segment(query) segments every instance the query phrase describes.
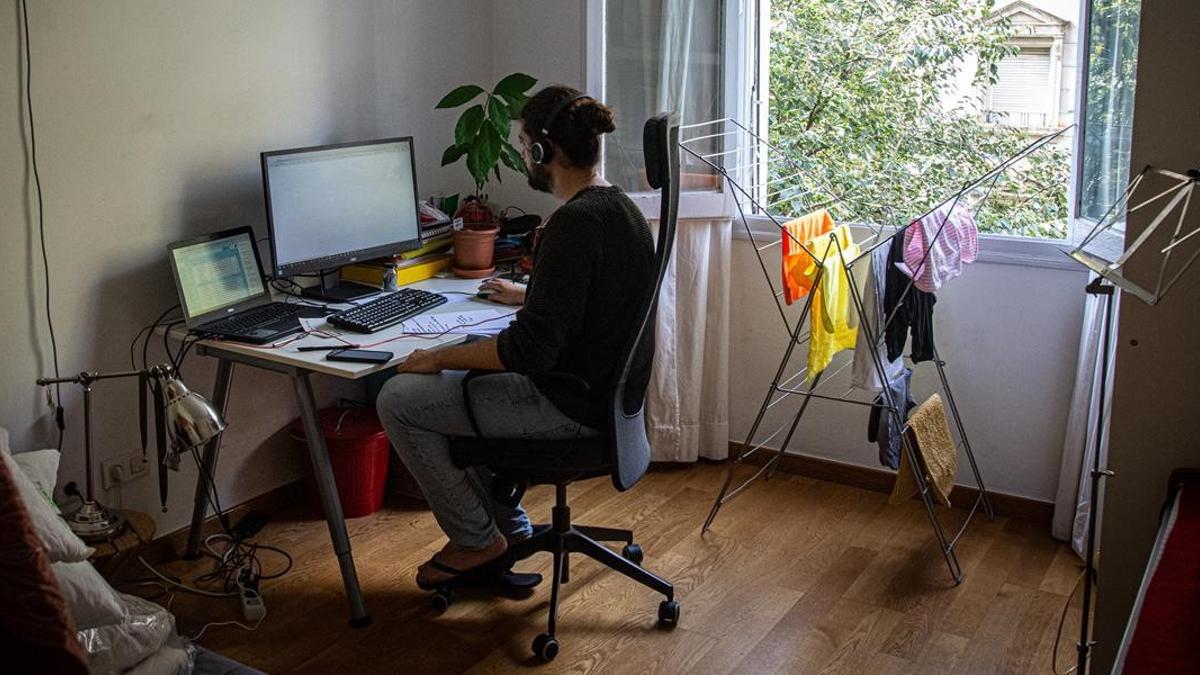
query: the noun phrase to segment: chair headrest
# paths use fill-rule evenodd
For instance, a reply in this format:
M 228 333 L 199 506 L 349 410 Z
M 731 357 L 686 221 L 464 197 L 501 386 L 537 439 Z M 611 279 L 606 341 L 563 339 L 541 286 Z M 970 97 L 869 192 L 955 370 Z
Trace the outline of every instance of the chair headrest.
M 643 130 L 643 149 L 648 182 L 651 188 L 658 190 L 662 187 L 666 173 L 669 169 L 668 131 L 671 117 L 670 113 L 662 113 L 647 120 Z

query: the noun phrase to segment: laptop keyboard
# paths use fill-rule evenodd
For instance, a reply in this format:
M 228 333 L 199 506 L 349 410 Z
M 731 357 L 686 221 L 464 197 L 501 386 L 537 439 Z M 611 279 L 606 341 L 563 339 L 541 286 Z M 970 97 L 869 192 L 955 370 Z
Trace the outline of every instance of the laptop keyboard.
M 331 315 L 326 319 L 332 325 L 359 333 L 371 333 L 396 324 L 432 308 L 448 302 L 444 296 L 423 290 L 408 288 L 402 288 L 397 291 L 352 308 Z
M 232 333 L 245 333 L 264 325 L 288 318 L 296 317 L 305 309 L 303 305 L 278 302 L 274 302 L 250 309 L 223 320 L 205 325 L 202 329 L 209 332 Z

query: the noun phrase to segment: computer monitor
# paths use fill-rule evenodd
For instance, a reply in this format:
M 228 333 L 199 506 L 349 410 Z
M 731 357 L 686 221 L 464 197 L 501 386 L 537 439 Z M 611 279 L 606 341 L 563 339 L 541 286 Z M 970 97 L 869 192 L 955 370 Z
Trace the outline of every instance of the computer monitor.
M 420 230 L 412 137 L 406 137 L 266 152 L 260 154 L 275 277 L 326 271 L 346 264 L 420 248 Z M 355 285 L 327 286 L 323 276 L 320 284 L 305 293 L 328 300 L 344 300 L 374 292 L 364 287 Z

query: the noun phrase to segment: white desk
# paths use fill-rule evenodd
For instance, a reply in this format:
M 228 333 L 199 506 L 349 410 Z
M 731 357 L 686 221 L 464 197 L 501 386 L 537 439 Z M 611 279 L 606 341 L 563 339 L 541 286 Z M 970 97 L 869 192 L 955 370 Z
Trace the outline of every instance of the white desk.
M 337 340 L 311 333 L 281 346 L 257 346 L 213 340 L 196 342 L 197 353 L 219 359 L 211 402 L 225 415 L 234 363 L 285 374 L 292 380 L 301 413 L 311 459 L 334 549 L 338 559 L 349 604 L 352 626 L 361 627 L 370 624 L 352 558 L 349 540 L 325 441 L 318 422 L 316 404 L 309 378 L 310 373 L 320 373 L 354 380 L 394 367 L 417 349 L 428 349 L 465 340 L 467 335 L 454 333 L 433 337 L 406 336 L 404 325 L 400 324 L 371 334 L 341 333 L 345 339 L 371 349 L 393 352 L 394 358 L 386 364 L 368 364 L 326 361 L 327 351 L 300 352 L 297 347 L 339 344 Z M 448 302 L 429 311 L 428 315 L 455 314 L 468 310 L 497 309 L 510 314 L 516 310 L 473 297 L 481 281 L 449 278 L 417 282 L 413 287 L 446 294 Z M 204 469 L 198 479 L 187 551 L 187 557 L 198 557 L 204 518 L 207 514 L 210 479 L 215 473 L 221 435 L 204 447 L 201 459 Z M 506 325 L 510 318 L 502 318 L 487 326 Z

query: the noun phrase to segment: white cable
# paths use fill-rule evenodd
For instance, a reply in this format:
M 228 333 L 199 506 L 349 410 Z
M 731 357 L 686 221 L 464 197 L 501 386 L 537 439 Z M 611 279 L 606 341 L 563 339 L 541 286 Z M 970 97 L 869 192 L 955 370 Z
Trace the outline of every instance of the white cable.
M 266 617 L 264 612 L 264 616 L 260 619 L 252 626 L 248 626 L 240 622 L 232 620 L 206 623 L 197 634 L 188 638 L 191 641 L 195 642 L 211 627 L 216 627 L 233 625 L 250 632 L 255 631 L 262 623 Z
M 231 592 L 218 592 L 201 589 L 186 585 L 173 580 L 162 574 L 146 561 L 140 554 L 137 559 L 154 575 L 168 584 L 189 592 L 210 597 L 232 597 L 238 595 L 237 591 Z

